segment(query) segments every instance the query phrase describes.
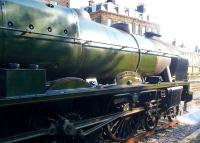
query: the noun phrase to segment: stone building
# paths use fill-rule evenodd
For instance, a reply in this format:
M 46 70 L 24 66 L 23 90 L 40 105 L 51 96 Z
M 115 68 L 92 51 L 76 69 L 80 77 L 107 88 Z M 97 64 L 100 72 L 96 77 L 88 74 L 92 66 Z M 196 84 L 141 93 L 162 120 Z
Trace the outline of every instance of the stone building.
M 136 11 L 135 9 L 125 8 L 120 6 L 115 3 L 115 0 L 107 0 L 107 2 L 98 4 L 93 4 L 95 3 L 91 0 L 89 2 L 89 6 L 84 9 L 90 13 L 90 15 L 91 19 L 99 23 L 101 23 L 109 26 L 116 23 L 127 23 L 131 32 L 139 35 L 143 35 L 146 32 L 153 32 L 157 34 L 161 33 L 160 32 L 160 28 L 158 24 L 153 23 L 149 21 L 149 15 L 144 14 L 146 13 Z M 141 11 L 141 5 L 139 6 L 138 6 Z M 142 9 L 143 11 L 145 10 L 143 9 Z

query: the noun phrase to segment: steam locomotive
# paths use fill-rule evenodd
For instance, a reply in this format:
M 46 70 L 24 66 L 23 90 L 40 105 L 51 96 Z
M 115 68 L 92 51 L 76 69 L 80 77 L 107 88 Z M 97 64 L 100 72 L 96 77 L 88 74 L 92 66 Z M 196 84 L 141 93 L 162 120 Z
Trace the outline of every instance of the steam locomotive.
M 162 116 L 166 116 L 171 120 L 179 111 L 179 105 L 181 101 L 189 102 L 192 98 L 187 80 L 188 60 L 169 52 L 167 45 L 157 38 L 158 35 L 150 32 L 143 36 L 131 34 L 123 23 L 114 24 L 110 27 L 91 21 L 87 13 L 81 10 L 67 8 L 34 0 L 0 0 L 0 114 L 0 143 L 29 142 L 56 142 L 60 143 L 67 142 L 102 142 L 106 140 L 124 142 L 135 134 L 139 128 L 143 128 L 147 130 L 153 130 L 157 125 L 158 121 Z

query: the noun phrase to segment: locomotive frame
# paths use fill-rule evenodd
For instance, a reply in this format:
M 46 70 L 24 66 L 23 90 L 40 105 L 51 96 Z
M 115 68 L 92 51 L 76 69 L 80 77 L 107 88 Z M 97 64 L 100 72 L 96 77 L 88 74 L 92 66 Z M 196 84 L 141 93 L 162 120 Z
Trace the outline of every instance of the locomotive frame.
M 43 127 L 43 123 L 38 130 L 35 126 L 30 132 L 25 128 L 21 131 L 15 131 L 17 127 L 9 126 L 11 134 L 12 134 L 12 128 L 18 135 L 0 139 L 1 142 L 15 142 L 29 139 L 33 139 L 33 142 L 44 141 L 43 138 L 40 140 L 34 140 L 34 138 L 50 136 L 49 138 L 53 137 L 52 140 L 56 139 L 58 142 L 62 140 L 73 142 L 78 142 L 75 138 L 71 139 L 64 137 L 69 135 L 76 136 L 81 138 L 93 135 L 89 141 L 93 142 L 102 137 L 111 139 L 117 141 L 124 141 L 136 133 L 139 126 L 143 125 L 145 129 L 150 130 L 154 129 L 156 126 L 159 118 L 164 115 L 171 119 L 178 114 L 178 106 L 180 101 L 189 97 L 187 90 L 189 84 L 186 82 L 177 82 L 173 83 L 166 83 L 142 85 L 130 86 L 120 86 L 91 88 L 58 90 L 49 92 L 45 94 L 8 97 L 0 100 L 1 112 L 10 124 L 12 120 L 14 120 L 12 124 L 21 123 L 17 125 L 22 126 L 26 120 L 33 120 L 31 124 L 36 124 L 33 122 L 38 122 L 38 119 L 32 119 L 33 115 L 42 120 L 38 116 L 48 115 L 52 118 L 50 113 L 47 112 L 51 111 L 55 114 L 61 114 L 58 119 L 49 119 L 48 124 Z M 121 119 L 129 121 L 132 120 L 132 129 L 127 126 L 120 130 L 121 134 L 116 135 L 110 131 L 109 135 L 105 136 L 101 131 L 101 137 L 95 139 L 93 134 L 95 133 L 106 126 L 111 126 Z M 58 110 L 60 110 L 70 103 L 72 107 L 65 112 L 70 115 L 63 116 L 66 115 Z M 23 117 L 22 122 L 15 119 L 19 114 Z M 181 87 L 184 87 L 183 94 L 179 94 Z M 57 134 L 62 135 L 62 138 L 55 138 Z M 73 106 L 77 106 L 78 110 L 73 112 L 74 108 Z M 86 117 L 82 117 L 83 113 L 89 113 Z M 126 135 L 120 136 L 124 131 Z M 86 104 L 90 102 L 89 108 Z M 107 109 L 104 111 L 98 111 L 98 110 Z M 1 124 L 5 123 L 5 121 L 1 121 Z M 58 103 L 62 105 L 57 107 Z M 113 103 L 107 104 L 108 101 Z M 132 115 L 134 118 L 129 119 Z M 120 109 L 115 110 L 116 107 Z M 44 107 L 46 110 L 42 111 Z M 28 112 L 30 115 L 26 115 Z
M 109 140 L 121 142 L 125 141 L 137 133 L 138 128 L 143 128 L 147 130 L 153 130 L 157 125 L 159 118 L 166 115 L 171 121 L 179 112 L 179 105 L 181 101 L 189 102 L 192 98 L 192 94 L 189 90 L 190 86 L 188 81 L 186 81 L 187 61 L 181 57 L 158 50 L 154 50 L 140 47 L 141 41 L 152 45 L 151 40 L 156 43 L 160 43 L 154 39 L 150 40 L 126 33 L 123 29 L 116 29 L 108 28 L 98 25 L 87 20 L 82 20 L 87 24 L 94 25 L 93 29 L 99 30 L 103 27 L 112 34 L 111 39 L 112 43 L 93 40 L 91 35 L 91 40 L 76 37 L 78 30 L 74 27 L 78 25 L 77 23 L 61 30 L 65 35 L 52 33 L 52 26 L 47 28 L 48 32 L 42 32 L 34 31 L 34 25 L 30 23 L 26 29 L 20 28 L 22 22 L 11 20 L 5 16 L 4 6 L 7 2 L 11 2 L 11 8 L 22 5 L 25 13 L 29 2 L 13 0 L 0 0 L 1 4 L 0 35 L 0 49 L 2 52 L 0 56 L 0 125 L 0 143 L 29 142 L 56 142 L 60 143 L 65 142 L 101 142 L 105 140 Z M 49 52 L 55 56 L 58 63 L 54 63 L 53 58 L 49 58 L 47 53 L 44 57 L 40 57 L 44 52 L 41 45 L 48 43 L 46 47 L 51 46 L 52 41 L 62 47 L 65 42 L 67 58 L 62 57 L 64 54 L 57 47 L 58 53 L 53 53 L 56 48 Z M 96 52 L 89 51 L 95 49 L 103 50 L 102 55 L 96 67 L 95 63 L 90 63 L 92 58 L 87 56 Z M 70 14 L 68 18 L 73 15 L 75 20 L 84 18 L 81 13 L 75 15 L 71 14 L 71 10 L 66 10 L 59 6 L 58 9 Z M 112 44 L 120 38 L 126 42 L 135 43 L 135 47 L 119 44 Z M 120 64 L 115 67 L 106 63 L 106 60 L 113 60 L 114 58 Z M 74 44 L 80 51 L 80 59 L 74 57 L 70 55 L 76 53 Z M 37 16 L 37 8 L 46 5 L 33 1 Z M 128 64 L 121 69 L 119 65 L 124 65 L 121 61 L 126 62 L 125 58 L 129 55 Z M 78 67 L 74 66 L 74 59 L 83 64 Z M 172 75 L 178 76 L 177 81 L 171 81 Z M 52 9 L 55 5 L 47 4 L 47 8 Z M 30 43 L 36 46 L 36 51 L 31 48 Z M 95 78 L 87 82 L 87 78 L 91 76 Z M 31 53 L 25 47 L 32 49 L 35 53 Z M 82 28 L 87 31 L 91 32 L 90 28 Z M 8 11 L 10 18 L 14 17 Z M 119 59 L 113 56 L 119 54 Z M 172 62 L 169 68 L 169 58 Z M 117 32 L 119 37 L 113 36 Z M 64 76 L 66 71 L 69 76 Z M 20 44 L 24 45 L 21 50 Z M 137 60 L 131 62 L 132 58 Z M 102 66 L 96 70 L 97 66 Z M 98 84 L 96 77 L 100 81 Z M 92 52 L 87 55 L 86 52 Z M 104 55 L 108 54 L 108 58 Z M 148 60 L 150 60 L 148 68 Z M 72 75 L 71 71 L 75 72 Z M 65 36 L 70 33 L 73 34 Z M 61 16 L 65 15 L 61 13 Z

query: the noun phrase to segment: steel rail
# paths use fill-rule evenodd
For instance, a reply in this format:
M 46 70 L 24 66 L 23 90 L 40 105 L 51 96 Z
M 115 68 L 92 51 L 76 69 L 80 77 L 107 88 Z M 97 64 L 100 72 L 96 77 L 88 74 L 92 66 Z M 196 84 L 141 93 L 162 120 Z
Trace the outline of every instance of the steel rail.
M 137 143 L 143 139 L 145 137 L 150 137 L 154 134 L 159 133 L 159 131 L 162 131 L 160 130 L 171 128 L 175 126 L 179 123 L 177 120 L 174 120 L 170 122 L 166 122 L 162 125 L 159 125 L 161 126 L 153 130 L 149 131 L 143 131 L 134 136 L 126 141 L 125 143 Z

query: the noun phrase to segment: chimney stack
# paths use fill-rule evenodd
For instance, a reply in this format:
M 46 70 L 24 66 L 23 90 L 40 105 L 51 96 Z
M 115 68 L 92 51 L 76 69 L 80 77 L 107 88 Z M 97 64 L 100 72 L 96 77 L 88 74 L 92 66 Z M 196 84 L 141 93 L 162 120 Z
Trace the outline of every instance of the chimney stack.
M 115 4 L 116 4 L 115 1 L 116 0 L 107 0 L 107 2 L 111 2 Z
M 196 45 L 195 50 L 196 53 L 199 53 L 199 50 L 198 45 Z
M 172 45 L 175 46 L 176 46 L 176 39 L 175 39 L 172 41 Z
M 92 0 L 87 1 L 89 2 L 89 6 L 90 6 L 95 3 L 94 2 L 93 0 Z

